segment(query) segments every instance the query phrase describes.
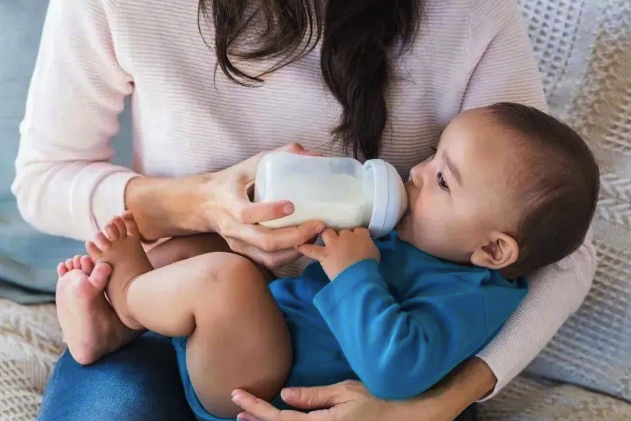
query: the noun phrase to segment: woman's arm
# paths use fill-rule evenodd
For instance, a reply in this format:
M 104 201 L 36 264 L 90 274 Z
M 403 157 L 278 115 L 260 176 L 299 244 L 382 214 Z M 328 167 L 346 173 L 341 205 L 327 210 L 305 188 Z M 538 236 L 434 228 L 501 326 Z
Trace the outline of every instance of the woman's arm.
M 238 418 L 249 421 L 327 421 L 331 420 L 346 421 L 452 421 L 473 402 L 481 398 L 491 390 L 495 383 L 495 378 L 486 364 L 477 357 L 466 361 L 456 368 L 436 386 L 418 397 L 403 401 L 383 401 L 370 394 L 362 383 L 355 381 L 348 381 L 329 386 L 306 388 L 294 388 L 282 390 L 282 399 L 291 406 L 312 411 L 307 413 L 288 410 L 278 410 L 265 401 L 259 399 L 244 391 L 240 390 L 233 393 L 233 401 L 245 411 Z
M 51 0 L 43 31 L 40 48 L 29 91 L 24 119 L 20 126 L 21 138 L 16 167 L 16 178 L 12 187 L 23 217 L 34 226 L 49 233 L 86 239 L 106 220 L 124 210 L 123 191 L 128 180 L 135 176 L 129 169 L 109 164 L 114 153 L 109 140 L 119 131 L 118 116 L 124 106 L 124 97 L 132 92 L 132 78 L 121 68 L 116 59 L 115 47 L 109 17 L 115 12 L 105 7 L 106 2 L 95 0 Z
M 516 312 L 511 316 L 495 339 L 477 355 L 486 362 L 498 380 L 493 393 L 485 398 L 491 398 L 527 366 L 551 339 L 567 318 L 577 310 L 590 289 L 596 266 L 596 250 L 589 239 L 574 254 L 559 262 L 545 268 L 530 278 L 530 291 Z
M 494 392 L 496 393 L 521 371 L 540 351 L 570 315 L 579 307 L 590 288 L 596 265 L 595 249 L 588 238 L 577 252 L 562 261 L 544 269 L 531 278 L 531 287 L 528 295 L 497 336 L 478 356 L 485 361 L 498 379 Z M 469 47 L 471 74 L 461 109 L 468 109 L 503 101 L 510 101 L 524 103 L 543 110 L 547 109 L 539 74 L 528 36 L 521 19 L 520 12 L 514 0 L 499 2 L 490 0 L 472 1 L 471 28 L 471 41 Z
M 47 15 L 38 57 L 28 96 L 25 117 L 21 125 L 21 140 L 16 166 L 16 178 L 12 187 L 23 217 L 36 228 L 49 233 L 80 239 L 87 239 L 113 217 L 128 209 L 134 213 L 144 237 L 148 240 L 191 233 L 215 231 L 225 237 L 232 250 L 248 256 L 269 267 L 279 266 L 300 256 L 292 247 L 303 243 L 321 232 L 316 222 L 292 229 L 271 231 L 252 225 L 257 222 L 286 216 L 294 210 L 287 202 L 268 204 L 250 204 L 245 187 L 253 178 L 260 155 L 221 172 L 178 179 L 140 178 L 130 170 L 110 163 L 114 153 L 109 140 L 119 131 L 118 116 L 124 107 L 124 97 L 132 93 L 133 79 L 122 67 L 117 59 L 115 25 L 115 0 L 51 0 Z M 289 145 L 285 150 L 297 153 L 308 153 L 298 145 Z
M 132 92 L 132 79 L 117 63 L 109 17 L 115 11 L 107 9 L 104 2 L 96 0 L 52 0 L 49 6 L 36 65 L 28 95 L 25 116 L 20 128 L 21 136 L 20 147 L 16 164 L 16 178 L 12 187 L 23 217 L 34 226 L 46 232 L 77 238 L 88 238 L 103 222 L 124 209 L 123 191 L 128 180 L 135 176 L 129 169 L 109 164 L 113 151 L 109 141 L 118 131 L 118 116 L 123 108 L 124 97 Z

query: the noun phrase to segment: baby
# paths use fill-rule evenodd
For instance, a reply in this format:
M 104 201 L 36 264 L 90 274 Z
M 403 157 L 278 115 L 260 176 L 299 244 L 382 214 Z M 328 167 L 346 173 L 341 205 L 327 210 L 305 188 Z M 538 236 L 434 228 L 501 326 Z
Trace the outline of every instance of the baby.
M 490 341 L 527 293 L 527 275 L 572 253 L 583 242 L 595 209 L 599 187 L 599 170 L 588 147 L 571 128 L 534 108 L 510 103 L 502 103 L 461 113 L 443 131 L 435 155 L 413 168 L 406 186 L 410 207 L 390 236 L 373 241 L 365 228 L 336 232 L 330 229 L 322 233 L 323 246 L 308 244 L 298 247 L 299 252 L 320 262 L 308 266 L 299 278 L 275 280 L 268 285 L 268 275 L 247 259 L 235 254 L 218 252 L 194 257 L 154 270 L 141 245 L 138 229 L 131 213 L 116 218 L 86 246 L 92 263 L 78 269 L 90 272 L 94 262 L 106 262 L 114 268 L 106 292 L 121 321 L 133 329 L 148 329 L 174 338 L 182 380 L 189 403 L 200 421 L 235 417 L 239 410 L 230 399 L 232 389 L 245 389 L 279 406 L 283 404 L 277 397 L 282 387 L 330 384 L 347 379 L 360 379 L 374 395 L 387 399 L 406 399 L 423 392 Z M 60 264 L 60 277 L 68 270 Z

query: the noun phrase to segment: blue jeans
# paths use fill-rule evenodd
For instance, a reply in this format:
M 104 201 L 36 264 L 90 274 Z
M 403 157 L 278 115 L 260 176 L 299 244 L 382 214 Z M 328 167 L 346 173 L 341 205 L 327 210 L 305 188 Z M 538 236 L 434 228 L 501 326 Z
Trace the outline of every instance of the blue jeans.
M 83 367 L 74 361 L 67 350 L 57 363 L 46 389 L 42 405 L 39 421 L 195 421 L 184 394 L 177 365 L 175 352 L 170 339 L 151 333 L 147 333 L 125 347 L 90 366 Z
M 170 339 L 153 333 L 147 333 L 125 347 L 104 358 L 94 365 L 83 367 L 74 361 L 71 355 L 66 351 L 57 363 L 46 389 L 38 421 L 196 421 L 186 400 L 177 366 L 175 350 Z M 459 416 L 456 421 L 475 421 L 477 417 L 475 404 Z

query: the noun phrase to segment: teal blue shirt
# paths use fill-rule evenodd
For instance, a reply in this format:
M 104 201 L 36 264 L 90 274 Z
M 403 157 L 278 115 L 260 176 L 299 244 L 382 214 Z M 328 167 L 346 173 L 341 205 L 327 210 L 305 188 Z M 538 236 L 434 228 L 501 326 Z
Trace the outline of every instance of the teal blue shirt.
M 393 231 L 389 237 L 375 242 L 381 253 L 381 261 L 369 260 L 360 261 L 345 270 L 319 292 L 313 301 L 339 343 L 352 369 L 374 395 L 387 399 L 404 399 L 417 395 L 431 387 L 461 362 L 474 354 L 492 338 L 525 296 L 528 288 L 526 279 L 506 280 L 498 271 L 446 262 L 433 257 L 402 241 Z

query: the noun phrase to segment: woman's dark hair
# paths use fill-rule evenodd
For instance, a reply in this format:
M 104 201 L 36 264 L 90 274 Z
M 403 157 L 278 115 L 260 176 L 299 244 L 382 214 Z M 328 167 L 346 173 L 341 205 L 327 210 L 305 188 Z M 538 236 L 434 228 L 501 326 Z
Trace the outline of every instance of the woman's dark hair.
M 514 187 L 513 197 L 515 205 L 520 211 L 517 232 L 513 234 L 520 248 L 518 260 L 504 271 L 507 277 L 526 276 L 537 270 L 562 259 L 577 250 L 584 240 L 595 212 L 599 194 L 599 169 L 596 161 L 588 146 L 578 133 L 566 124 L 535 108 L 515 103 L 498 103 L 487 108 L 498 122 L 515 134 L 511 140 L 520 154 L 522 165 L 516 167 L 510 184 Z
M 382 137 L 388 118 L 386 96 L 393 60 L 412 46 L 419 27 L 423 4 L 422 0 L 255 0 L 199 0 L 198 13 L 198 25 L 203 17 L 215 27 L 215 44 L 218 66 L 229 79 L 245 86 L 257 86 L 263 83 L 262 76 L 292 63 L 311 52 L 321 40 L 321 70 L 327 86 L 343 108 L 339 125 L 333 130 L 334 140 L 340 142 L 346 151 L 368 159 L 377 157 L 381 151 Z M 273 59 L 276 63 L 261 75 L 249 75 L 234 64 L 234 58 L 241 60 Z M 238 42 L 240 38 L 252 33 L 253 28 L 256 36 L 248 36 L 248 49 L 242 49 L 244 43 Z M 323 17 L 321 1 L 326 1 Z

